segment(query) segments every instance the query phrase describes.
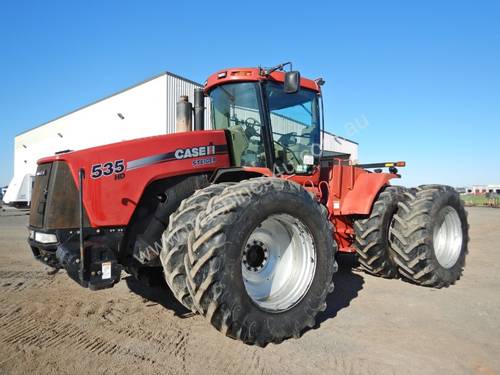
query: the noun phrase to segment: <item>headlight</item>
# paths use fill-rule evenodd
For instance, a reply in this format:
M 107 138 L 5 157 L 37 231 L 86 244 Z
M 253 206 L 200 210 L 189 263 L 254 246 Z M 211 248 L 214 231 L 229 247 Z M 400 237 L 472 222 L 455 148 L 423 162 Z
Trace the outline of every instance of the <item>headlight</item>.
M 35 231 L 31 230 L 29 230 L 29 239 L 33 240 L 34 239 Z
M 51 234 L 38 232 L 35 232 L 35 241 L 38 242 L 46 244 L 53 243 L 57 243 L 57 238 L 55 234 Z

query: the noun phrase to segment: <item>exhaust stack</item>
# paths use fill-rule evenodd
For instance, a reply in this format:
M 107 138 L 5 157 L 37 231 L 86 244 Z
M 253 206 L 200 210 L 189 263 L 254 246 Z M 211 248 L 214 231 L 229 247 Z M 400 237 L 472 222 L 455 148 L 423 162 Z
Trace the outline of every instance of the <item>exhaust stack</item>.
M 202 88 L 196 88 L 194 91 L 194 130 L 198 131 L 199 130 L 204 130 L 205 126 L 204 125 L 204 109 L 205 111 L 204 102 L 204 92 Z
M 177 104 L 176 111 L 177 109 L 176 118 L 176 132 L 185 132 L 192 131 L 192 104 L 188 100 L 188 96 L 181 96 Z

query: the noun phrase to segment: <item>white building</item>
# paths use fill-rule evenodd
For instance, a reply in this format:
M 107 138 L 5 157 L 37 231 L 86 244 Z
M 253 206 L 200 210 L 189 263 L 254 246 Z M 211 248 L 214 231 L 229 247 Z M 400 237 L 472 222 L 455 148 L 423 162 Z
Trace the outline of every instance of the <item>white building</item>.
M 165 72 L 131 87 L 75 110 L 16 136 L 14 143 L 14 175 L 3 199 L 5 203 L 16 204 L 29 204 L 33 181 L 38 159 L 66 150 L 77 150 L 120 141 L 175 132 L 176 104 L 181 95 L 187 95 L 192 103 L 194 90 L 202 85 L 168 72 Z M 352 161 L 358 159 L 357 144 L 346 139 L 325 132 L 324 141 L 325 149 L 337 153 L 349 154 Z M 207 97 L 205 119 L 205 124 L 210 128 L 210 108 Z
M 491 193 L 500 194 L 500 184 L 491 184 L 489 185 L 475 185 L 466 188 L 466 193 L 468 194 L 479 195 L 483 195 L 489 193 Z

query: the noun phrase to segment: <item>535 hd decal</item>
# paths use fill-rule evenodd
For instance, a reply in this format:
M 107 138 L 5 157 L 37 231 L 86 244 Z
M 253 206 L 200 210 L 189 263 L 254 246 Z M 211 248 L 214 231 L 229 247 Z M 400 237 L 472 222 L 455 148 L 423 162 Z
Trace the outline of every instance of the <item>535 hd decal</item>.
M 114 174 L 117 175 L 121 174 L 125 171 L 125 167 L 124 160 L 122 159 L 112 162 L 106 162 L 92 165 L 91 170 L 91 177 L 94 179 L 98 179 L 102 177 L 110 176 Z

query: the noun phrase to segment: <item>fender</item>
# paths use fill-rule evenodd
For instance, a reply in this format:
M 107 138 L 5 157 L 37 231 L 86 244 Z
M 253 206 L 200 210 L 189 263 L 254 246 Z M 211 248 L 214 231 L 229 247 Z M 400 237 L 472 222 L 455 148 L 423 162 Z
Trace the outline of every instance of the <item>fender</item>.
M 355 214 L 366 215 L 370 214 L 373 204 L 381 189 L 388 184 L 391 179 L 395 178 L 399 178 L 399 175 L 386 173 L 362 173 L 357 176 L 354 184 L 353 189 L 346 193 L 345 197 L 341 201 L 341 207 L 340 211 L 342 215 L 351 215 Z
M 210 179 L 211 183 L 232 182 L 238 182 L 246 179 L 265 176 L 272 176 L 272 172 L 268 168 L 252 167 L 234 167 L 228 168 L 219 169 L 214 173 Z

